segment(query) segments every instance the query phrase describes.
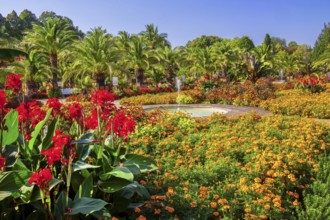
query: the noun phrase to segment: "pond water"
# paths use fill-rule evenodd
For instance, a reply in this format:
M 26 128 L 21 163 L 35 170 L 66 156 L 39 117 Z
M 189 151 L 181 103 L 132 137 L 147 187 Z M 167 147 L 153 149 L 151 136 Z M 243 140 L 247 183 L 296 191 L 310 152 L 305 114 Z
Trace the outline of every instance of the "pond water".
M 177 107 L 179 106 L 173 107 L 162 107 L 161 105 L 160 109 L 168 110 L 170 112 L 178 112 L 178 111 L 187 113 L 191 115 L 193 117 L 208 117 L 212 114 L 215 113 L 219 113 L 224 114 L 228 113 L 228 110 L 222 109 L 223 108 L 209 107 L 193 107 L 183 106 Z M 144 110 L 148 112 L 153 110 L 157 108 L 148 108 Z

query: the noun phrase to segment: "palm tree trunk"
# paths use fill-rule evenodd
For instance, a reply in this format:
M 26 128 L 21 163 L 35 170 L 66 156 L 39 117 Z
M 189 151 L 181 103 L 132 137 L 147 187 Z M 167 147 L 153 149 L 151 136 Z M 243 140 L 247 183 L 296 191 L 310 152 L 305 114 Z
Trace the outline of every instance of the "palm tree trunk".
M 52 83 L 54 89 L 55 87 L 56 89 L 58 80 L 57 73 L 58 63 L 57 54 L 50 54 L 50 62 L 51 66 L 52 78 Z
M 135 69 L 135 74 L 138 86 L 142 86 L 143 85 L 144 77 L 144 69 L 140 68 L 136 68 L 138 69 Z

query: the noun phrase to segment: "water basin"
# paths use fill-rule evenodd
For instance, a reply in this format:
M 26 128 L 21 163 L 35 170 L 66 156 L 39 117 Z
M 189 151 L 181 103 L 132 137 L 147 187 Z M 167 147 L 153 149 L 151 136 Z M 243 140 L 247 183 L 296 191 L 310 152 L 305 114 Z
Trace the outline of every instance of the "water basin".
M 212 114 L 214 113 L 218 113 L 225 114 L 229 112 L 229 110 L 221 109 L 223 108 L 213 107 L 199 107 L 183 106 L 177 107 L 179 106 L 170 106 L 172 107 L 164 106 L 157 107 L 161 109 L 167 110 L 170 112 L 176 112 L 181 111 L 179 112 L 184 112 L 191 115 L 193 117 L 208 117 Z M 151 108 L 145 108 L 145 111 L 149 112 L 157 108 L 153 107 Z

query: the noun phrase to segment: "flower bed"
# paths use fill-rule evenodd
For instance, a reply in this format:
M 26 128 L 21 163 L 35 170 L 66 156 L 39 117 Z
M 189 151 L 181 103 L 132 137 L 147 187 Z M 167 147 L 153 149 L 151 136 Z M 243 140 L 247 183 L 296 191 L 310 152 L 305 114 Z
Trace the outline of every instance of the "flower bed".
M 153 157 L 160 168 L 158 172 L 141 179 L 141 183 L 146 185 L 152 194 L 152 200 L 136 211 L 136 216 L 145 216 L 149 219 L 216 219 L 220 218 L 233 219 L 294 219 L 296 207 L 301 207 L 304 200 L 303 193 L 313 181 L 318 170 L 318 159 L 330 151 L 330 129 L 311 120 L 280 116 L 262 117 L 253 114 L 231 119 L 221 116 L 214 116 L 208 119 L 193 119 L 181 114 L 171 115 L 150 118 L 149 124 L 138 126 L 130 141 L 131 148 L 135 148 L 135 152 Z
M 330 93 L 328 92 L 314 93 L 314 94 L 301 90 L 288 90 L 277 93 L 277 99 L 271 99 L 261 102 L 260 107 L 268 110 L 272 112 L 277 114 L 290 115 L 297 115 L 307 117 L 325 119 L 330 119 Z
M 150 95 L 145 95 L 135 96 L 127 98 L 124 98 L 120 100 L 120 104 L 126 106 L 146 105 L 157 104 L 176 104 L 177 102 L 176 100 L 178 96 L 178 92 L 173 92 L 171 93 L 163 93 L 154 95 L 148 94 Z M 186 90 L 188 91 L 183 91 L 179 93 L 186 96 L 186 98 L 192 100 L 189 102 L 194 103 L 198 103 L 203 99 L 203 95 L 201 91 L 199 90 Z

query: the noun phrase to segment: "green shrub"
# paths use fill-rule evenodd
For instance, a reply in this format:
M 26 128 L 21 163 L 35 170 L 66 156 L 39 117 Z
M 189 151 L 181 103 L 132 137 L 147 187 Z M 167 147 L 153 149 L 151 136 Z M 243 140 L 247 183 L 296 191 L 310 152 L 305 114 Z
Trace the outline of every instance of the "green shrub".
M 51 88 L 48 93 L 48 97 L 51 98 L 58 98 L 62 97 L 62 94 L 60 89 L 58 88 Z
M 191 96 L 185 95 L 180 94 L 176 99 L 176 102 L 179 104 L 192 104 L 193 102 L 193 100 Z

